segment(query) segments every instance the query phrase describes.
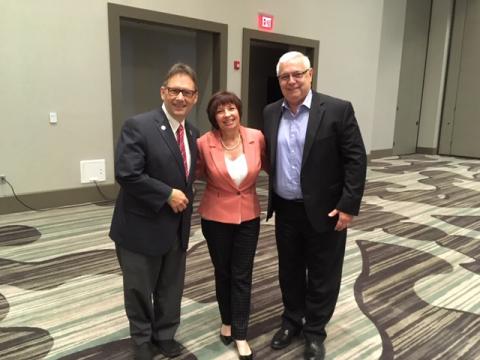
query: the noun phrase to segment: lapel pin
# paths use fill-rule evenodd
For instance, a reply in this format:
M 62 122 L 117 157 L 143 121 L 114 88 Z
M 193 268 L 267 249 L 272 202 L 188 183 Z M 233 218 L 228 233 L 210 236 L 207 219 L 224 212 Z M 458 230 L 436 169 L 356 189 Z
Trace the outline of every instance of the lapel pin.
M 161 129 L 165 131 L 166 129 L 165 125 L 163 125 L 162 124 Z

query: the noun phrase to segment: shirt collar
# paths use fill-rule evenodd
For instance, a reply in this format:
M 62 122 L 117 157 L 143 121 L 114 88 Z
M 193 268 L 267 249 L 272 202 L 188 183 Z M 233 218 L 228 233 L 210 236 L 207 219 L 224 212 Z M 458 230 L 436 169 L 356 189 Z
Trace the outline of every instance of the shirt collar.
M 171 115 L 167 110 L 165 105 L 163 102 L 162 106 L 162 110 L 163 110 L 172 129 L 174 133 L 175 134 L 181 123 L 185 129 L 185 119 L 180 122 L 179 122 L 171 116 Z
M 312 90 L 310 89 L 301 105 L 300 104 L 299 109 L 304 106 L 305 107 L 309 109 L 311 108 L 312 96 Z M 290 110 L 289 106 L 285 99 L 285 97 L 282 104 L 282 108 L 283 110 L 287 109 Z

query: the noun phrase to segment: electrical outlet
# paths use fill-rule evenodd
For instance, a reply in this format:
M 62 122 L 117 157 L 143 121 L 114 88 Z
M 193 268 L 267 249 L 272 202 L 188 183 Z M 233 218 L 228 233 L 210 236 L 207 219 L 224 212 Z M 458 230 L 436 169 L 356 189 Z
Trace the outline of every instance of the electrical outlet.
M 81 184 L 82 183 L 102 182 L 106 180 L 105 159 L 98 159 L 96 160 L 84 160 L 80 161 Z
M 2 174 L 1 176 L 0 174 L 0 184 L 2 184 L 6 183 L 6 176 Z

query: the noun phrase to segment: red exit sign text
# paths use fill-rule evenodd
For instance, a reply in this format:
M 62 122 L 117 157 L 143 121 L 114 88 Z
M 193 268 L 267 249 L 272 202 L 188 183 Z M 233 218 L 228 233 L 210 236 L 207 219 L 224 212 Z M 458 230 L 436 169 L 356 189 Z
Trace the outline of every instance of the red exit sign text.
M 263 13 L 259 13 L 257 18 L 258 28 L 259 30 L 266 31 L 273 31 L 274 22 L 274 18 L 273 15 L 271 15 Z

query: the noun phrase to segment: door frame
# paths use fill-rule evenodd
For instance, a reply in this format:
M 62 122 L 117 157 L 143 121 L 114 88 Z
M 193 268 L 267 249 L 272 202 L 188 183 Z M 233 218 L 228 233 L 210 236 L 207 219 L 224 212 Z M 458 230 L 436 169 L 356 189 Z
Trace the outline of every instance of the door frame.
M 453 22 L 451 34 L 447 65 L 447 72 L 445 84 L 445 94 L 444 94 L 440 128 L 438 146 L 438 153 L 441 155 L 451 155 L 456 105 L 462 54 L 463 39 L 467 7 L 467 0 L 455 0 L 453 14 Z
M 424 98 L 426 69 L 427 65 L 430 35 L 433 0 L 424 0 L 422 3 L 417 0 L 407 0 L 404 25 L 404 29 L 402 50 L 395 117 L 392 150 L 392 155 L 404 155 L 418 152 L 418 141 L 420 130 L 420 122 L 422 115 L 422 106 Z M 425 32 L 419 33 L 415 23 L 419 20 L 425 20 L 423 23 Z M 413 77 L 417 80 L 421 81 L 421 86 L 412 86 L 412 72 L 417 72 L 418 77 Z M 418 18 L 424 13 L 419 13 L 414 6 L 425 6 L 426 13 L 426 17 Z M 421 53 L 422 58 L 421 67 L 412 67 L 412 61 L 418 59 Z M 412 48 L 418 51 L 418 39 L 423 36 L 424 42 L 419 52 L 415 51 L 413 56 Z M 405 141 L 405 129 L 413 128 L 413 123 L 415 123 L 415 134 L 408 131 L 408 141 Z M 418 96 L 413 99 L 413 102 L 409 101 L 409 105 L 405 107 L 405 96 L 412 100 L 411 95 L 417 93 Z M 410 110 L 414 109 L 417 104 L 418 113 L 412 113 Z M 416 34 L 412 38 L 412 32 Z M 418 61 L 413 65 L 419 65 Z
M 283 44 L 294 47 L 304 47 L 313 49 L 313 62 L 311 65 L 313 69 L 317 69 L 318 65 L 319 47 L 319 40 L 310 39 L 287 35 L 266 32 L 245 28 L 243 28 L 242 55 L 242 60 L 243 68 L 241 76 L 241 97 L 243 105 L 242 106 L 244 114 L 243 119 L 249 119 L 248 111 L 249 107 L 248 91 L 249 87 L 250 57 L 250 47 L 252 40 L 257 40 Z M 312 89 L 316 89 L 317 78 L 315 75 L 312 80 Z

